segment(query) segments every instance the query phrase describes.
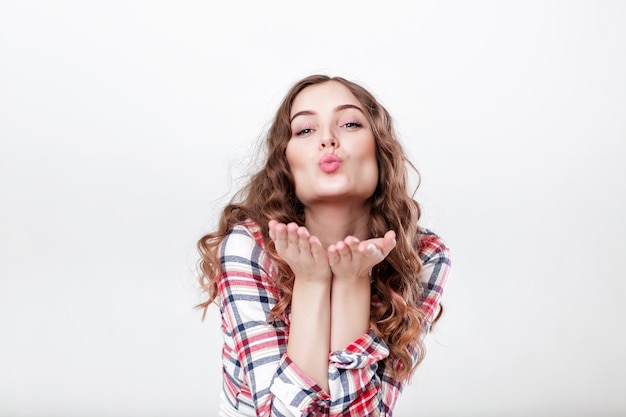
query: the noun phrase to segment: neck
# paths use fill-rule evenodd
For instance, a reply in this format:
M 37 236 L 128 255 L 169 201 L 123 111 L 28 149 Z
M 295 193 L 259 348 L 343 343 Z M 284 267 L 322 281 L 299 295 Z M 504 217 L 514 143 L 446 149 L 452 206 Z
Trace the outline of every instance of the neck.
M 370 216 L 370 208 L 369 204 L 356 207 L 351 205 L 344 205 L 322 204 L 305 208 L 305 224 L 310 233 L 318 238 L 321 242 L 324 248 L 339 241 L 344 239 L 348 236 L 354 236 L 361 240 L 369 239 L 368 224 Z

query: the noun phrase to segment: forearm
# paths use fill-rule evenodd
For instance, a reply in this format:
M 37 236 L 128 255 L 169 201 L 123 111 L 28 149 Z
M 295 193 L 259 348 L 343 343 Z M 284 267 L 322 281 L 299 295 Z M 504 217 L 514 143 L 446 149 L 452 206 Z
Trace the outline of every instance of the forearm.
M 328 357 L 330 349 L 330 283 L 300 281 L 296 277 L 292 294 L 290 328 L 287 350 L 288 356 L 300 369 L 323 389 L 328 392 Z
M 362 277 L 357 280 L 333 280 L 331 295 L 331 337 L 330 344 L 331 352 L 345 348 L 368 331 L 369 327 L 371 295 L 370 283 L 368 277 Z

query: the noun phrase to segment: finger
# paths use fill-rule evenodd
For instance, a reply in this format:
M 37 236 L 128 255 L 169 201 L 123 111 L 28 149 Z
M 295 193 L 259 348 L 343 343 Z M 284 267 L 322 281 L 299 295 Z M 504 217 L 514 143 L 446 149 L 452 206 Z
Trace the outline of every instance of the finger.
M 384 235 L 384 236 L 382 244 L 382 251 L 384 256 L 386 257 L 395 247 L 397 242 L 396 241 L 396 235 L 395 231 L 391 230 Z
M 349 236 L 344 239 L 344 243 L 349 247 L 351 251 L 357 251 L 360 243 L 359 239 L 353 236 Z
M 388 231 L 383 238 L 378 238 L 370 239 L 366 241 L 360 243 L 359 247 L 359 251 L 365 254 L 373 254 L 379 251 L 383 258 L 387 256 L 396 245 L 396 236 L 394 231 Z
M 335 244 L 330 244 L 327 250 L 329 261 L 329 263 L 333 266 L 339 263 L 340 261 L 340 256 L 338 252 L 338 250 Z
M 268 222 L 269 234 L 270 237 L 273 241 L 275 237 L 275 227 L 278 223 L 277 221 L 272 219 Z
M 352 257 L 352 252 L 350 246 L 343 241 L 339 241 L 335 246 L 336 246 L 337 252 L 340 256 L 341 260 L 350 261 Z
M 306 227 L 302 226 L 298 228 L 296 232 L 298 236 L 298 245 L 301 253 L 310 253 L 311 251 L 311 247 L 308 239 L 310 235 Z
M 359 252 L 368 257 L 370 257 L 374 256 L 378 258 L 379 257 L 384 257 L 384 255 L 382 249 L 373 242 L 371 241 L 366 241 L 368 242 L 363 242 L 359 245 L 358 250 Z
M 274 239 L 276 249 L 279 253 L 287 247 L 287 226 L 281 223 L 274 224 Z
M 299 239 L 297 232 L 298 228 L 297 224 L 292 222 L 287 225 L 287 242 L 289 246 L 298 247 L 298 243 Z
M 318 238 L 314 236 L 310 236 L 308 239 L 310 246 L 312 255 L 316 261 L 322 260 L 326 258 L 326 251 L 324 250 L 322 245 Z

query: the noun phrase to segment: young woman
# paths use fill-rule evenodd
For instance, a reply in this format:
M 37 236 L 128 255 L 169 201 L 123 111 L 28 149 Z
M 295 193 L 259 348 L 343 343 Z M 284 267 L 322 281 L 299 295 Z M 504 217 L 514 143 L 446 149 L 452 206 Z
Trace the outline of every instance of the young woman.
M 400 392 L 424 356 L 423 339 L 439 310 L 440 297 L 450 265 L 447 246 L 434 234 L 418 225 L 420 209 L 407 190 L 407 159 L 394 133 L 389 114 L 366 89 L 342 78 L 313 75 L 295 84 L 282 102 L 266 138 L 267 156 L 265 164 L 222 212 L 218 229 L 199 240 L 201 283 L 209 298 L 199 306 L 205 309 L 215 301 L 221 309 L 223 340 L 223 386 L 220 414 L 226 416 L 391 416 Z

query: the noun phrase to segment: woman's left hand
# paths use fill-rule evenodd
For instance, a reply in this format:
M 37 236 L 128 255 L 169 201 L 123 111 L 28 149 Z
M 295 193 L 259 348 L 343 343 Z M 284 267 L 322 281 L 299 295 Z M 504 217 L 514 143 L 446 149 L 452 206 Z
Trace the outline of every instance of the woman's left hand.
M 330 266 L 334 276 L 333 280 L 352 280 L 369 279 L 369 273 L 372 267 L 384 260 L 396 245 L 395 235 L 395 231 L 388 231 L 383 238 L 375 238 L 362 241 L 352 236 L 348 236 L 343 240 L 329 246 L 327 251 Z

